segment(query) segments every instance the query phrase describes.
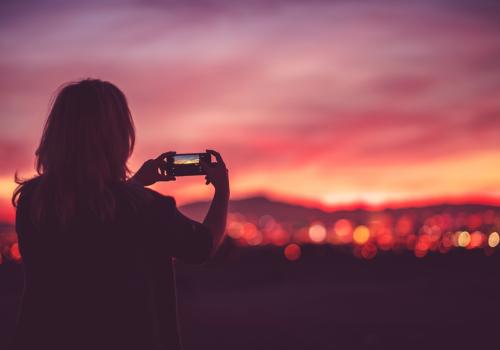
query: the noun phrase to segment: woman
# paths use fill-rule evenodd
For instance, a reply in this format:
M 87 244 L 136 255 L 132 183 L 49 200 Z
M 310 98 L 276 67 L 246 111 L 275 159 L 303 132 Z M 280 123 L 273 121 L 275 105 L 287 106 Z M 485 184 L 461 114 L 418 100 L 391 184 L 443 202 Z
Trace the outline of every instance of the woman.
M 91 79 L 65 85 L 59 92 L 51 108 L 36 155 L 37 177 L 20 183 L 12 198 L 16 206 L 16 228 L 25 267 L 25 287 L 14 345 L 15 349 L 181 349 L 177 328 L 175 290 L 172 258 L 178 258 L 187 262 L 200 263 L 206 260 L 222 240 L 226 220 L 229 191 L 227 170 L 218 152 L 208 150 L 218 161 L 214 164 L 202 164 L 207 174 L 206 181 L 215 187 L 214 199 L 203 223 L 192 221 L 178 211 L 174 200 L 144 187 L 159 181 L 176 180 L 166 170 L 165 158 L 172 153 L 167 152 L 152 160 L 148 160 L 129 181 L 126 163 L 134 147 L 134 125 L 124 94 L 112 83 Z

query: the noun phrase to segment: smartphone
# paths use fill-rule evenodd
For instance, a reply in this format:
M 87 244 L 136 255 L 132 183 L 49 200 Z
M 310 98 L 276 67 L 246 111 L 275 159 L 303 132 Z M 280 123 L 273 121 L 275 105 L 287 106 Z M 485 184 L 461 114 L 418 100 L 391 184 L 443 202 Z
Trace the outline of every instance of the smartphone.
M 176 176 L 185 176 L 202 175 L 206 175 L 206 174 L 201 166 L 200 162 L 204 161 L 209 164 L 211 163 L 211 155 L 208 153 L 188 153 L 184 154 L 177 154 L 170 156 L 166 157 L 167 167 L 167 173 Z

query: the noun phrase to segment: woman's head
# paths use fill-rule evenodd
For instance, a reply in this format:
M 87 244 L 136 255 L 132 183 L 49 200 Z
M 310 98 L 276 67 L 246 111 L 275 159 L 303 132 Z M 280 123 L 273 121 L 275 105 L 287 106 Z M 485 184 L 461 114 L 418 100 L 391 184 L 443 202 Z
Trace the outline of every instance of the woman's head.
M 135 139 L 134 126 L 125 96 L 116 86 L 108 82 L 94 79 L 87 79 L 82 81 L 66 84 L 60 89 L 55 98 L 44 129 L 40 144 L 36 152 L 38 173 L 58 177 L 66 178 L 77 175 L 74 179 L 81 177 L 82 181 L 93 180 L 113 181 L 125 179 L 128 170 L 126 164 L 128 158 L 133 150 Z
M 108 82 L 95 79 L 87 79 L 63 85 L 59 90 L 52 104 L 36 154 L 36 169 L 41 178 L 37 191 L 37 198 L 35 217 L 39 219 L 44 209 L 42 205 L 51 201 L 56 204 L 63 217 L 62 222 L 70 218 L 79 207 L 84 206 L 96 211 L 104 218 L 114 211 L 114 202 L 110 197 L 108 183 L 125 180 L 128 172 L 126 163 L 134 147 L 135 135 L 132 117 L 124 94 L 114 85 Z M 22 188 L 22 181 L 13 198 L 15 199 Z

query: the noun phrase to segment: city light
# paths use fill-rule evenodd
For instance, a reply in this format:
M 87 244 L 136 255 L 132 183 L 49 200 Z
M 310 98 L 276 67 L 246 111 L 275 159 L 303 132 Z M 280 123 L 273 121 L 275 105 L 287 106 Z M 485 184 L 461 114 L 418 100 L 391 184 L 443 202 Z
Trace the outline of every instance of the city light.
M 294 243 L 292 243 L 287 246 L 284 251 L 285 258 L 291 261 L 294 261 L 299 259 L 301 255 L 301 250 L 300 246 Z
M 463 232 L 459 232 L 457 236 L 457 242 L 459 247 L 467 247 L 471 241 L 471 237 L 469 233 L 466 231 L 461 231 Z
M 466 250 L 483 250 L 485 255 L 491 256 L 500 245 L 500 236 L 498 232 L 500 221 L 500 211 L 488 209 L 483 212 L 468 214 L 463 212 L 451 213 L 439 213 L 420 215 L 406 213 L 399 215 L 373 213 L 357 219 L 347 215 L 343 218 L 333 217 L 330 221 L 326 218 L 312 218 L 308 221 L 300 218 L 291 217 L 279 220 L 270 214 L 250 217 L 238 212 L 232 212 L 228 214 L 227 233 L 228 239 L 241 248 L 254 248 L 268 246 L 273 246 L 281 248 L 285 258 L 290 261 L 298 260 L 303 254 L 303 245 L 319 245 L 342 246 L 358 258 L 368 260 L 391 251 L 397 252 L 408 251 L 418 258 L 423 258 L 431 254 L 445 254 L 457 249 Z M 9 232 L 5 233 L 0 241 L 0 263 L 5 263 L 10 261 L 21 262 L 22 258 L 13 227 Z
M 370 236 L 370 232 L 369 228 L 363 225 L 361 225 L 356 227 L 353 233 L 353 239 L 355 243 L 360 245 L 365 243 L 369 240 Z
M 325 227 L 321 224 L 317 223 L 312 225 L 309 229 L 309 236 L 311 240 L 312 241 L 316 243 L 320 243 L 324 241 L 326 237 L 326 231 Z
M 22 258 L 20 252 L 18 243 L 17 242 L 13 244 L 12 245 L 10 249 L 10 255 L 12 259 L 13 260 L 17 262 L 21 261 Z
M 494 248 L 498 246 L 500 242 L 500 236 L 498 232 L 493 232 L 489 235 L 488 240 L 488 245 L 492 248 Z
M 353 229 L 352 225 L 350 221 L 346 219 L 341 219 L 336 221 L 333 227 L 329 232 L 328 241 L 333 244 L 347 244 L 352 242 L 352 238 Z

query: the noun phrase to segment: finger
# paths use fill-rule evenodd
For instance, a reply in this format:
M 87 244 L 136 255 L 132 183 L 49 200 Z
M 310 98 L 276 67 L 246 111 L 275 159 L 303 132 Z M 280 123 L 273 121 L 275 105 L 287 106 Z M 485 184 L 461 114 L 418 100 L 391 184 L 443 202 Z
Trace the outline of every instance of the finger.
M 202 168 L 206 174 L 205 178 L 207 186 L 211 182 L 209 178 L 210 176 L 209 174 L 212 170 L 209 164 L 204 161 L 200 161 L 200 164 Z
M 210 165 L 205 161 L 204 160 L 200 160 L 200 165 L 205 172 L 207 172 L 208 169 L 210 169 Z
M 160 172 L 165 173 L 169 170 L 168 169 L 167 161 L 165 161 L 165 158 L 157 158 L 153 161 L 155 162 L 155 166 L 159 168 Z M 165 153 L 163 154 L 169 154 L 169 152 Z M 168 157 L 168 156 L 169 155 L 165 156 Z M 160 157 L 162 157 L 161 155 Z
M 224 163 L 224 162 L 221 156 L 217 151 L 208 149 L 205 151 L 210 154 L 214 155 L 215 159 L 216 157 L 217 163 L 225 164 Z
M 163 153 L 155 159 L 158 160 L 163 160 L 168 157 L 176 154 L 176 151 L 170 151 Z
M 156 174 L 159 175 L 163 175 L 164 173 L 163 169 L 162 168 L 158 166 L 155 170 Z
M 168 169 L 167 163 L 164 161 L 157 161 L 158 163 L 157 165 L 158 167 L 161 171 L 166 173 Z
M 217 162 L 223 162 L 222 158 L 219 152 L 216 151 L 211 149 L 206 149 L 206 152 L 212 155 L 216 158 Z
M 173 175 L 161 175 L 159 174 L 157 178 L 157 181 L 175 181 L 176 179 L 177 178 Z

